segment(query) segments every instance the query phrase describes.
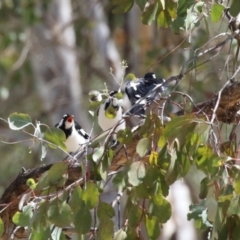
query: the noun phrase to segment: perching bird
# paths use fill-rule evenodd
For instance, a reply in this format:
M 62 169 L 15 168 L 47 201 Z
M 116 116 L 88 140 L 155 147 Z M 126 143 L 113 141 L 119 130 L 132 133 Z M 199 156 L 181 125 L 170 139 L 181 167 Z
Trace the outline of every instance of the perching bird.
M 79 124 L 79 123 L 74 120 L 74 116 L 73 115 L 65 114 L 59 123 L 56 124 L 55 127 L 60 128 L 65 133 L 66 139 L 65 145 L 66 145 L 68 153 L 69 152 L 76 152 L 81 149 L 82 145 L 83 146 L 90 141 L 90 137 Z
M 113 138 L 115 144 L 117 141 L 117 132 L 126 128 L 126 123 L 124 119 L 122 118 L 123 112 L 121 105 L 122 104 L 120 99 L 116 98 L 117 91 L 113 91 L 111 92 L 110 92 L 109 96 L 100 106 L 97 112 L 98 119 L 98 123 L 104 132 L 105 131 L 114 127 L 116 127 L 113 131 Z
M 138 115 L 144 115 L 145 113 L 146 103 L 154 101 L 152 100 L 156 100 L 160 99 L 158 94 L 163 92 L 167 90 L 167 86 L 163 85 L 164 86 L 159 86 L 161 85 L 164 84 L 165 80 L 161 78 L 156 78 L 155 74 L 150 72 L 145 74 L 144 78 L 137 78 L 132 74 L 130 74 L 130 76 L 131 80 L 126 82 L 125 89 L 126 96 L 124 98 L 124 106 L 128 109 L 124 109 L 127 110 L 132 109 L 129 111 L 131 114 Z M 147 96 L 146 99 L 141 100 L 141 98 L 145 98 L 143 97 Z M 155 89 L 158 85 L 159 87 L 155 92 Z

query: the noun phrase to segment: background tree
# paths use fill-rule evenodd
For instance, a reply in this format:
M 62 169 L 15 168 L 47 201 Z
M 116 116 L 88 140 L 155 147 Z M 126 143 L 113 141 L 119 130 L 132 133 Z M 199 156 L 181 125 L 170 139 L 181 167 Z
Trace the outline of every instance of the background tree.
M 239 25 L 238 16 L 240 5 L 237 0 L 216 2 L 183 0 L 175 1 L 151 1 L 115 0 L 111 2 L 87 1 L 11 1 L 2 1 L 0 8 L 0 76 L 1 118 L 1 150 L 2 161 L 0 178 L 2 185 L 1 212 L 4 228 L 3 240 L 12 236 L 28 236 L 32 239 L 64 239 L 67 235 L 96 237 L 100 239 L 112 239 L 113 233 L 116 239 L 205 239 L 204 231 L 212 239 L 238 239 L 239 215 L 238 130 L 239 106 L 238 81 Z M 117 87 L 125 73 L 120 63 L 122 59 L 127 59 L 126 73 L 133 72 L 137 76 L 143 76 L 148 70 L 168 79 L 169 91 L 158 106 L 163 114 L 170 114 L 172 120 L 165 126 L 155 114 L 149 114 L 141 128 L 131 134 L 129 129 L 119 135 L 119 141 L 127 146 L 111 150 L 107 144 L 96 145 L 95 152 L 87 157 L 92 166 L 89 172 L 81 165 L 58 161 L 63 157 L 62 133 L 41 125 L 41 134 L 37 120 L 52 126 L 61 118 L 63 113 L 72 112 L 86 130 L 90 131 L 92 118 L 88 114 L 88 91 L 94 89 L 105 89 L 105 82 L 111 91 Z M 121 205 L 126 198 L 126 204 L 121 209 L 121 215 L 116 211 L 118 198 L 116 192 L 110 194 L 101 180 L 111 179 L 114 183 L 113 189 L 122 190 L 127 197 L 120 198 Z M 49 150 L 44 163 L 56 162 L 42 167 L 40 160 L 45 154 L 46 147 L 54 145 L 62 150 Z M 195 228 L 202 230 L 198 232 L 186 220 L 186 214 L 179 211 L 191 204 L 187 219 L 194 219 Z M 12 182 L 22 167 L 35 169 L 29 171 L 23 170 L 16 180 Z M 162 224 L 174 222 L 170 231 Z M 16 229 L 14 223 L 29 230 Z M 95 127 L 93 136 L 101 132 Z M 41 148 L 35 146 L 34 142 L 40 142 Z M 13 112 L 23 112 L 28 114 L 10 114 Z M 8 127 L 22 131 L 10 131 Z M 123 171 L 115 171 L 124 165 Z M 113 69 L 114 77 L 108 72 Z M 179 223 L 179 216 L 185 216 Z M 191 198 L 185 196 L 190 193 Z

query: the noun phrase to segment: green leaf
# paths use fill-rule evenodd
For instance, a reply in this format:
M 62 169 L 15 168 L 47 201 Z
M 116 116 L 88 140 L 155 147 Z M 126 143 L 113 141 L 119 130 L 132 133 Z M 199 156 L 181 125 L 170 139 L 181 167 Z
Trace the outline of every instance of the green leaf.
M 151 240 L 154 239 L 158 239 L 158 238 L 160 234 L 159 223 L 157 217 L 153 216 L 146 215 L 145 222 L 146 220 L 146 225 L 147 233 L 149 238 L 147 238 Z
M 171 18 L 172 18 L 171 20 L 176 18 L 177 16 L 177 3 L 175 1 L 171 0 L 167 0 L 166 3 L 166 10 Z
M 75 217 L 74 222 L 75 228 L 79 234 L 83 234 L 87 233 L 90 229 L 92 220 L 91 218 L 91 214 L 89 209 L 88 208 L 84 203 L 83 205 L 79 211 L 77 213 Z
M 23 227 L 27 227 L 29 225 L 31 218 L 33 214 L 32 212 L 32 208 L 29 206 L 24 206 L 22 212 L 17 211 L 12 218 L 13 223 L 19 226 Z
M 83 192 L 82 198 L 86 204 L 89 209 L 91 209 L 95 207 L 98 203 L 99 199 L 99 193 L 98 189 L 94 183 L 89 181 L 88 180 L 86 187 L 86 188 Z
M 118 131 L 117 136 L 118 141 L 123 144 L 128 144 L 132 142 L 132 138 L 133 138 L 131 130 L 129 127 L 126 127 L 126 129 Z
M 148 25 L 149 25 L 155 20 L 158 8 L 158 4 L 156 0 L 152 0 L 154 1 L 148 1 L 146 5 L 145 6 L 144 10 L 142 14 L 142 23 Z
M 211 20 L 214 22 L 218 22 L 221 18 L 223 14 L 223 11 L 225 8 L 223 5 L 219 4 L 213 4 L 211 10 Z
M 67 149 L 65 144 L 63 143 L 66 141 L 66 137 L 64 133 L 61 129 L 57 128 L 50 128 L 49 130 L 48 128 L 44 134 L 44 140 L 48 141 L 49 142 L 48 145 L 52 148 L 56 148 L 56 146 L 57 146 L 61 148 L 66 151 Z M 57 145 L 55 146 L 53 145 Z
M 0 239 L 4 231 L 4 223 L 1 217 L 0 220 Z
M 49 227 L 51 223 L 50 222 L 48 219 L 47 213 L 48 209 L 49 203 L 45 201 L 45 202 L 40 203 L 39 207 L 37 209 L 34 213 L 33 217 L 31 221 L 33 230 L 35 230 L 37 232 L 41 232 L 45 231 L 50 228 Z
M 236 194 L 240 195 L 240 174 L 238 174 L 237 178 L 235 178 L 233 185 L 234 190 Z
M 187 15 L 185 21 L 185 30 L 187 31 L 192 29 L 197 25 L 199 24 L 199 20 L 198 15 L 196 12 L 194 12 L 192 8 L 191 8 L 187 10 Z
M 149 157 L 149 163 L 152 165 L 157 165 L 158 156 L 158 152 L 154 151 L 152 151 Z
M 160 223 L 165 223 L 170 219 L 172 212 L 170 203 L 161 195 L 156 195 L 153 197 L 153 201 L 152 203 L 150 212 L 151 214 L 152 215 L 157 217 Z
M 240 196 L 238 195 L 236 195 L 234 194 L 231 200 L 230 205 L 227 211 L 227 215 L 231 217 L 233 215 L 239 215 L 240 213 L 239 205 L 240 203 Z
M 203 178 L 201 182 L 200 189 L 199 198 L 201 199 L 205 199 L 207 195 L 209 186 L 208 187 L 209 182 L 209 178 L 208 177 L 204 177 L 206 178 Z
M 149 1 L 147 0 L 135 0 L 135 3 L 138 5 L 142 12 L 144 10 L 145 4 Z
M 171 17 L 167 11 L 165 9 L 163 12 L 162 10 L 159 14 L 157 19 L 158 27 L 162 27 L 167 28 L 169 27 L 172 21 Z
M 98 239 L 101 240 L 111 240 L 113 239 L 114 231 L 114 224 L 112 220 L 108 219 L 109 220 L 106 219 L 102 220 L 101 219 L 100 223 L 98 227 Z
M 195 4 L 195 0 L 179 0 L 178 2 L 177 15 L 180 17 L 185 17 L 187 14 L 187 9 L 188 9 L 193 5 Z
M 92 158 L 94 162 L 97 162 L 101 159 L 103 155 L 105 150 L 104 146 L 101 146 L 93 153 Z
M 109 219 L 113 218 L 115 216 L 115 212 L 112 206 L 109 204 L 105 202 L 100 201 L 98 205 L 97 212 L 98 217 L 100 221 L 102 220 Z
M 123 229 L 119 229 L 116 233 L 115 231 L 114 238 L 113 240 L 123 240 L 127 238 L 127 234 Z
M 143 214 L 141 209 L 140 208 L 137 204 L 132 204 L 130 200 L 128 200 L 125 210 L 126 217 L 128 220 L 129 226 L 132 227 L 136 227 L 139 223 L 141 221 L 142 215 Z
M 13 130 L 20 130 L 32 124 L 31 118 L 28 114 L 18 113 L 16 112 L 12 114 L 8 117 L 8 120 L 9 128 Z
M 40 231 L 39 232 L 32 230 L 31 234 L 31 238 L 29 239 L 34 240 L 39 240 L 48 239 L 51 234 L 50 228 L 46 228 L 48 229 Z
M 50 182 L 50 184 L 54 185 L 58 184 L 59 187 L 59 181 L 63 179 L 63 175 L 67 173 L 68 167 L 67 163 L 65 162 L 59 162 L 54 164 L 53 164 L 51 168 L 49 169 L 48 174 L 48 178 Z
M 112 0 L 111 2 L 114 8 L 112 12 L 115 14 L 125 13 L 125 12 L 129 11 L 132 7 L 134 3 L 134 1 L 132 0 Z
M 71 197 L 69 201 L 69 205 L 71 208 L 74 214 L 75 211 L 75 213 L 79 210 L 81 206 L 81 202 L 83 202 L 82 197 L 82 190 L 80 186 L 78 184 L 73 190 L 72 195 L 71 193 Z
M 54 199 L 49 205 L 48 211 L 47 214 L 50 221 L 58 227 L 62 228 L 63 227 L 69 226 L 72 223 L 73 219 L 73 215 L 70 206 L 65 202 L 60 202 L 60 200 L 58 199 Z
M 205 201 L 206 200 L 202 200 L 199 204 L 191 204 L 189 208 L 190 212 L 190 213 L 187 214 L 187 218 L 188 220 L 195 219 L 193 220 L 198 220 L 199 218 L 202 219 L 201 214 L 204 213 L 202 212 L 206 210 Z
M 144 177 L 146 173 L 145 167 L 144 163 L 143 163 L 139 161 L 137 162 L 132 163 L 128 172 L 128 179 L 129 183 L 133 185 L 133 186 L 137 186 L 142 182 Z
M 233 0 L 231 6 L 230 5 L 230 10 L 229 10 L 231 15 L 234 17 L 235 17 L 239 14 L 240 10 L 240 4 L 239 0 Z
M 123 190 L 126 185 L 126 176 L 124 172 L 123 171 L 119 171 L 116 175 L 113 180 L 113 184 L 116 186 L 118 187 L 116 188 Z
M 144 157 L 147 153 L 148 155 L 151 148 L 151 141 L 147 138 L 142 138 L 138 143 L 136 147 L 136 151 L 139 155 L 140 157 Z

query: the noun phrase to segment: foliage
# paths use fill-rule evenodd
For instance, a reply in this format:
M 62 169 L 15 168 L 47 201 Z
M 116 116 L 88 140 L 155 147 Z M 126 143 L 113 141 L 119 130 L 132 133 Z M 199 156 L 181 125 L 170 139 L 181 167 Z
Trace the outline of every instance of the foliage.
M 203 231 L 208 230 L 211 238 L 224 239 L 237 239 L 240 225 L 239 213 L 240 176 L 237 156 L 238 150 L 234 147 L 236 140 L 221 140 L 221 127 L 214 122 L 215 111 L 211 119 L 193 113 L 182 116 L 172 116 L 170 123 L 164 124 L 159 116 L 151 112 L 147 116 L 142 125 L 135 131 L 129 128 L 118 133 L 118 140 L 127 149 L 131 147 L 134 140 L 138 139 L 133 156 L 128 156 L 128 161 L 120 171 L 111 173 L 111 165 L 116 153 L 109 146 L 107 141 L 101 144 L 98 138 L 93 145 L 94 151 L 85 158 L 94 169 L 97 176 L 88 176 L 87 173 L 70 185 L 67 185 L 68 175 L 68 166 L 66 162 L 55 163 L 39 180 L 30 179 L 25 183 L 29 188 L 27 194 L 31 194 L 31 199 L 22 194 L 22 199 L 26 197 L 25 205 L 14 214 L 12 221 L 18 226 L 27 228 L 32 239 L 46 239 L 50 237 L 54 239 L 65 239 L 63 228 L 73 226 L 79 238 L 89 234 L 97 234 L 99 239 L 135 239 L 140 236 L 141 226 L 147 229 L 148 239 L 157 239 L 161 232 L 162 225 L 168 221 L 172 214 L 171 204 L 167 198 L 171 184 L 184 177 L 190 172 L 191 167 L 195 167 L 204 174 L 200 187 L 199 197 L 203 201 L 189 206 L 188 220 L 194 219 L 195 227 Z M 219 22 L 226 7 L 218 2 L 209 6 L 205 1 L 172 1 L 113 0 L 114 13 L 126 13 L 136 3 L 142 11 L 142 23 L 149 24 L 156 20 L 159 27 L 171 27 L 175 33 L 192 30 L 199 25 L 201 19 L 210 17 L 213 23 Z M 66 148 L 64 144 L 65 137 L 61 129 L 49 128 L 38 122 L 34 125 L 29 115 L 21 113 L 12 113 L 8 119 L 9 129 L 18 130 L 30 136 L 29 141 L 40 143 L 43 159 L 46 155 L 47 148 L 58 148 L 66 153 Z M 115 212 L 113 204 L 106 203 L 100 198 L 104 190 L 103 182 L 111 179 L 114 174 L 112 181 L 116 189 L 127 194 L 128 198 L 124 211 L 123 219 L 118 230 L 114 220 L 118 217 Z M 230 7 L 230 13 L 235 17 L 239 12 L 240 5 L 239 1 L 235 0 Z M 206 52 L 202 51 L 195 57 L 196 61 Z M 3 221 L 0 219 L 0 235 L 3 231 Z M 214 209 L 209 207 L 209 201 L 214 202 Z M 214 216 L 210 218 L 209 210 L 214 211 Z M 188 104 L 192 104 L 190 96 Z M 186 105 L 180 104 L 183 109 Z M 214 195 L 209 196 L 213 190 Z M 95 105 L 91 111 L 99 105 Z

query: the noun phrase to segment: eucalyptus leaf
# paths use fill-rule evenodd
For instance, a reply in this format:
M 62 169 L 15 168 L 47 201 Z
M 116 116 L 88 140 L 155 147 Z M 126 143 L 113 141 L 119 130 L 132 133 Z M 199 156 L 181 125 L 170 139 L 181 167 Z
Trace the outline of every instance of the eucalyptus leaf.
M 48 128 L 44 134 L 44 140 L 46 140 L 51 148 L 56 148 L 57 146 L 61 148 L 66 151 L 67 149 L 65 144 L 63 143 L 66 141 L 66 137 L 64 133 L 61 129 L 57 128 L 50 128 L 49 130 Z
M 136 152 L 140 155 L 138 156 L 143 157 L 147 154 L 148 154 L 151 148 L 151 141 L 147 138 L 142 138 L 138 143 L 136 147 Z
M 92 220 L 90 211 L 88 207 L 84 204 L 81 208 L 77 213 L 75 216 L 74 220 L 74 224 L 75 228 L 79 234 L 84 234 L 88 232 L 89 232 L 91 225 Z
M 219 4 L 213 4 L 211 10 L 211 18 L 213 22 L 218 22 L 221 18 L 223 15 L 223 11 L 225 8 L 223 5 Z
M 59 183 L 59 181 L 63 179 L 63 175 L 67 173 L 68 167 L 67 162 L 60 162 L 53 164 L 51 168 L 49 169 L 48 174 L 48 178 L 50 182 L 50 184 L 55 184 Z
M 146 171 L 144 163 L 140 161 L 132 163 L 128 172 L 128 179 L 129 183 L 133 185 L 133 186 L 137 186 L 142 182 L 144 177 L 146 173 Z
M 148 239 L 154 240 L 152 239 L 158 239 L 158 238 L 160 234 L 160 230 L 158 221 L 157 217 L 148 215 L 146 215 L 145 220 L 146 227 L 148 236 Z
M 92 182 L 88 181 L 86 185 L 86 189 L 83 192 L 82 198 L 84 201 L 87 207 L 90 209 L 94 208 L 98 203 L 99 199 L 99 192 L 97 186 Z
M 8 120 L 9 128 L 13 130 L 20 130 L 32 124 L 31 118 L 28 114 L 18 113 L 16 112 L 12 114 L 8 117 Z

